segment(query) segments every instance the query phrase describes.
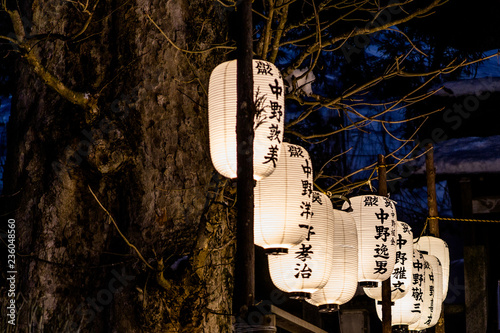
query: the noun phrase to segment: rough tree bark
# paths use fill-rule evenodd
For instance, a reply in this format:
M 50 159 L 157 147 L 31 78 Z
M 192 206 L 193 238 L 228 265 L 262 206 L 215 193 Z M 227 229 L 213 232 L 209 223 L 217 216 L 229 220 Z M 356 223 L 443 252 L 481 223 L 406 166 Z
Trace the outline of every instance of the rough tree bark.
M 232 185 L 216 175 L 209 158 L 206 100 L 209 74 L 216 64 L 224 60 L 225 54 L 221 50 L 194 54 L 182 52 L 171 44 L 152 23 L 148 15 L 177 46 L 183 49 L 200 50 L 226 40 L 227 9 L 210 0 L 168 1 L 138 0 L 130 2 L 100 1 L 88 28 L 76 38 L 68 40 L 57 35 L 71 35 L 80 30 L 88 16 L 81 3 L 56 0 L 40 2 L 21 1 L 21 14 L 29 35 L 45 34 L 32 50 L 44 61 L 43 65 L 70 88 L 97 97 L 100 115 L 90 121 L 82 108 L 68 102 L 45 84 L 25 61 L 19 61 L 17 72 L 17 93 L 13 98 L 13 108 L 9 128 L 9 145 L 5 191 L 9 201 L 7 216 L 16 220 L 18 247 L 17 263 L 21 309 L 16 327 L 20 330 L 118 332 L 198 332 L 228 332 L 230 326 L 233 238 Z M 148 264 L 127 244 L 100 203 L 108 211 L 127 240 L 136 247 Z

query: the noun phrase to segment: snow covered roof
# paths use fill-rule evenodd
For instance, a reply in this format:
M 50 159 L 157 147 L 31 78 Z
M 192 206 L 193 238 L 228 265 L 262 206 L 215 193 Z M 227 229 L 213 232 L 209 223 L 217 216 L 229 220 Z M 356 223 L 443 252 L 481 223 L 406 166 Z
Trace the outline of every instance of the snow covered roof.
M 444 87 L 436 93 L 435 96 L 452 97 L 467 95 L 478 95 L 487 92 L 500 92 L 500 58 L 498 55 L 483 61 L 478 64 L 478 68 L 473 77 L 464 75 L 463 74 L 460 80 L 447 82 L 434 87 L 433 90 L 440 87 Z M 484 53 L 485 56 L 488 56 L 498 54 L 498 50 L 491 50 Z
M 434 145 L 434 162 L 437 174 L 463 174 L 486 173 L 500 173 L 500 135 L 486 137 L 472 137 L 452 139 L 438 143 Z M 425 158 L 420 158 L 416 164 L 416 173 L 422 174 L 425 169 Z
M 454 97 L 468 95 L 480 95 L 486 92 L 500 92 L 500 77 L 485 77 L 483 78 L 467 79 L 456 81 L 452 81 L 442 84 L 442 89 L 436 92 L 434 96 L 450 97 Z

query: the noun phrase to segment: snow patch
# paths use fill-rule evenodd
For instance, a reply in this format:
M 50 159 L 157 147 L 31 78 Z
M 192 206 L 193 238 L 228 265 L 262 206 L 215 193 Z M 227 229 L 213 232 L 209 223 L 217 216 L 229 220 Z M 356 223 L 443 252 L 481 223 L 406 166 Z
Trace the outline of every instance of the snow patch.
M 315 78 L 314 74 L 311 71 L 305 75 L 304 75 L 308 70 L 308 68 L 301 69 L 296 69 L 287 77 L 285 79 L 287 83 L 287 93 L 294 88 L 293 82 L 296 78 L 297 89 L 302 91 L 305 94 L 309 96 L 313 93 L 312 90 L 312 82 L 314 82 Z
M 180 258 L 173 263 L 170 267 L 171 269 L 175 271 L 179 266 L 182 262 L 183 261 L 187 260 L 188 258 L 188 256 L 184 256 Z
M 453 139 L 441 142 L 435 145 L 434 150 L 434 161 L 437 174 L 463 174 L 486 173 L 500 173 L 500 135 L 488 137 L 472 137 Z M 423 173 L 425 169 L 425 159 L 421 158 L 415 173 Z
M 489 76 L 491 77 L 480 78 L 447 82 L 441 85 L 441 89 L 435 93 L 435 96 L 450 97 L 462 96 L 467 95 L 474 95 L 478 96 L 486 92 L 500 92 L 500 77 L 493 77 Z M 439 86 L 432 89 L 439 89 Z

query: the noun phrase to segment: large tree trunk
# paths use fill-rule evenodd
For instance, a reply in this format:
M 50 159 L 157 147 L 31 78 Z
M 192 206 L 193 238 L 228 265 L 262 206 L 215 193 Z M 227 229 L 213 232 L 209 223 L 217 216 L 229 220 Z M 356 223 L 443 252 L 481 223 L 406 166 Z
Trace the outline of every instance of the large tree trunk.
M 32 329 L 53 332 L 82 330 L 96 332 L 180 331 L 226 332 L 230 330 L 230 315 L 233 246 L 231 201 L 230 184 L 217 176 L 210 161 L 208 143 L 207 112 L 207 90 L 210 71 L 224 58 L 221 51 L 190 54 L 180 51 L 165 38 L 148 17 L 158 24 L 175 45 L 183 49 L 205 49 L 226 39 L 226 10 L 215 1 L 203 0 L 165 1 L 138 0 L 130 2 L 100 1 L 88 30 L 74 40 L 43 39 L 34 49 L 50 72 L 72 89 L 98 96 L 99 116 L 92 120 L 82 108 L 66 101 L 34 75 L 30 64 L 20 61 L 17 73 L 17 94 L 14 98 L 9 131 L 9 147 L 5 192 L 11 202 L 7 216 L 16 220 L 18 248 L 17 265 L 18 291 L 23 295 L 18 300 L 18 330 Z M 25 22 L 32 22 L 31 33 L 72 34 L 79 30 L 88 16 L 78 11 L 78 6 L 69 2 L 52 0 L 24 4 Z M 129 245 L 127 241 L 136 247 L 144 259 Z M 158 275 L 163 263 L 165 270 Z

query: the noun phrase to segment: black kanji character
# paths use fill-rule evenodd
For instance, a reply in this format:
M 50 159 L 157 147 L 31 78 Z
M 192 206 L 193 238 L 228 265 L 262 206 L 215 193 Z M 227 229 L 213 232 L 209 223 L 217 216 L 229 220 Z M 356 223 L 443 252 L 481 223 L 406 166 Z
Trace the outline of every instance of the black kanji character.
M 406 279 L 406 268 L 404 267 L 397 267 L 393 270 L 392 274 L 395 279 Z
M 315 192 L 313 192 L 312 200 L 313 204 L 315 202 L 321 205 L 323 204 L 322 202 L 322 198 L 320 194 L 321 193 Z
M 364 200 L 364 206 L 378 206 L 378 197 L 374 196 L 366 196 Z
M 387 237 L 390 235 L 388 231 L 389 228 L 387 227 L 379 226 L 375 226 L 376 232 L 377 234 L 373 237 L 376 239 L 382 238 L 380 239 L 384 242 L 388 241 L 387 240 Z
M 423 301 L 423 294 L 424 294 L 421 288 L 415 287 L 413 288 L 412 289 L 412 296 L 415 300 L 419 301 Z
M 422 284 L 422 283 L 424 279 L 422 274 L 420 274 L 416 273 L 418 274 L 413 274 L 413 285 L 417 285 L 418 284 L 421 288 Z
M 315 214 L 311 211 L 311 203 L 307 202 L 302 202 L 302 205 L 299 207 L 303 209 L 302 213 L 299 215 L 303 216 L 305 215 L 307 219 Z
M 381 220 L 382 225 L 386 219 L 387 220 L 389 215 L 387 212 L 386 214 L 382 208 L 380 208 L 380 213 L 375 213 L 375 214 L 377 218 L 377 219 Z
M 392 200 L 391 200 L 388 198 L 384 197 L 385 205 L 385 207 L 390 207 L 390 208 L 394 207 L 392 205 Z
M 283 87 L 279 86 L 279 83 L 277 79 L 275 79 L 275 86 L 274 86 L 271 84 L 269 84 L 269 86 L 271 90 L 272 94 L 276 95 L 276 98 L 280 98 L 278 97 L 282 95 L 282 88 Z
M 308 259 L 311 259 L 310 253 L 311 254 L 315 253 L 311 250 L 312 246 L 310 243 L 307 247 L 304 243 L 303 244 L 302 242 L 300 250 L 294 253 L 298 255 L 294 258 L 296 258 L 304 262 Z
M 269 148 L 269 151 L 267 155 L 263 157 L 267 160 L 262 163 L 265 164 L 271 162 L 273 163 L 273 167 L 276 167 L 276 163 L 278 159 L 278 149 L 279 151 L 278 145 L 274 145 L 273 147 L 272 144 Z
M 273 101 L 270 101 L 270 104 L 271 114 L 268 119 L 272 119 L 276 118 L 278 122 L 281 122 L 281 118 L 283 114 L 282 111 L 282 105 L 281 105 L 277 102 Z
M 390 255 L 388 251 L 388 249 L 386 245 L 384 244 L 380 246 L 378 245 L 380 244 L 376 244 L 377 249 L 376 247 L 374 250 L 376 253 L 373 257 L 375 258 L 379 257 L 385 259 L 389 259 Z
M 301 147 L 290 145 L 289 148 L 290 157 L 304 157 L 303 155 L 303 151 Z
M 396 258 L 395 263 L 396 263 L 400 262 L 402 266 L 403 264 L 404 266 L 404 262 L 408 259 L 406 258 L 406 254 L 405 252 L 397 251 L 396 254 Z
M 421 313 L 420 307 L 421 303 L 415 303 L 412 305 L 414 306 L 412 311 L 411 309 L 411 312 Z
M 404 282 L 400 281 L 396 281 L 398 282 L 392 283 L 392 284 L 394 288 L 390 291 L 393 292 L 397 290 L 401 292 L 404 292 L 403 285 L 404 287 Z
M 303 164 L 302 166 L 304 174 L 305 174 L 307 175 L 305 176 L 309 178 L 312 173 L 312 169 L 310 165 L 309 167 L 309 161 L 308 159 L 304 160 L 306 161 L 306 165 L 304 166 Z
M 387 272 L 387 261 L 378 261 L 377 259 L 376 263 L 376 267 L 374 269 L 374 274 L 378 273 L 383 274 Z
M 413 268 L 414 268 L 418 269 L 416 270 L 419 271 L 424 267 L 421 261 L 416 261 L 414 262 L 413 263 Z
M 310 196 L 312 193 L 312 183 L 307 180 L 302 180 L 302 182 L 303 190 L 302 195 L 306 195 Z
M 271 124 L 271 125 L 269 128 L 270 132 L 268 133 L 270 134 L 267 138 L 271 141 L 277 140 L 279 144 L 281 141 L 280 137 L 281 131 L 279 130 L 279 126 L 276 124 Z
M 314 228 L 313 226 L 304 224 L 299 224 L 299 227 L 302 228 L 307 228 L 308 230 L 308 234 L 306 238 L 304 238 L 308 241 L 310 241 L 310 237 L 311 235 L 315 235 L 315 232 L 311 230 L 315 229 Z
M 273 76 L 272 72 L 272 68 L 269 63 L 260 61 L 257 61 L 257 63 L 256 67 L 258 71 L 257 70 L 257 75 L 260 74 L 269 75 Z
M 298 273 L 294 275 L 296 279 L 297 278 L 299 277 L 299 275 L 303 278 L 310 278 L 312 272 L 311 268 L 307 267 L 307 263 L 305 263 L 301 271 L 300 268 L 295 267 L 297 268 L 294 269 L 298 271 Z M 301 264 L 297 263 L 296 265 L 300 267 Z

